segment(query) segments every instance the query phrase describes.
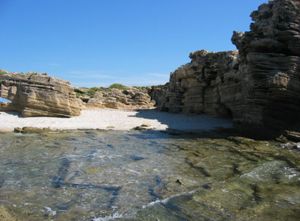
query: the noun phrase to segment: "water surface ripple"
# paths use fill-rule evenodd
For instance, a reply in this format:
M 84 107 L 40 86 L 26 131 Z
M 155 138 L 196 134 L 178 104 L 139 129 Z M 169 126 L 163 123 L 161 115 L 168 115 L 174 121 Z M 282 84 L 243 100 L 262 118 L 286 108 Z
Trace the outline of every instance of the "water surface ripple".
M 212 138 L 208 136 L 181 135 L 164 133 L 156 131 L 134 131 L 130 132 L 102 131 L 77 131 L 71 132 L 23 135 L 10 133 L 0 135 L 0 221 L 36 221 L 51 220 L 60 221 L 143 220 L 179 220 L 297 220 L 300 216 L 300 156 L 298 152 L 281 149 L 277 142 L 258 141 L 237 137 Z

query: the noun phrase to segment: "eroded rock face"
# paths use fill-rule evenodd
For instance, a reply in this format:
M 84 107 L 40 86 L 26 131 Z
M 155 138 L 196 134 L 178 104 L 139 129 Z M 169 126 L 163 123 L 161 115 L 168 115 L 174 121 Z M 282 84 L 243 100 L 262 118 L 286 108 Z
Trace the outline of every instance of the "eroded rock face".
M 135 109 L 149 109 L 154 108 L 154 102 L 152 101 L 147 88 L 138 88 L 132 87 L 127 89 L 107 88 L 100 88 L 92 95 L 88 95 L 79 89 L 76 90 L 83 93 L 79 96 L 85 104 L 86 108 L 101 108 L 124 109 L 130 110 Z
M 240 80 L 237 74 L 237 57 L 238 53 L 234 51 L 229 52 L 211 53 L 203 50 L 191 53 L 190 57 L 192 61 L 176 70 L 171 76 L 167 92 L 165 92 L 166 96 L 165 102 L 161 102 L 160 109 L 172 112 L 199 113 L 206 113 L 216 115 L 231 115 L 231 111 L 234 107 L 235 101 L 240 98 L 240 91 L 239 84 Z
M 261 6 L 251 16 L 254 21 L 249 32 L 243 33 L 235 32 L 232 38 L 233 43 L 237 46 L 239 52 L 228 52 L 210 53 L 206 51 L 200 51 L 190 54 L 191 62 L 181 67 L 171 74 L 169 86 L 165 91 L 165 100 L 159 105 L 159 109 L 173 112 L 204 113 L 222 116 L 231 116 L 236 124 L 246 128 L 273 128 L 277 130 L 288 129 L 294 130 L 300 127 L 300 26 L 300 1 L 292 0 L 275 0 Z
M 235 121 L 244 124 L 272 127 L 285 128 L 292 128 L 295 123 L 300 121 L 300 1 L 292 0 L 275 0 L 260 6 L 258 10 L 253 12 L 251 16 L 254 21 L 249 32 L 243 33 L 234 33 L 232 40 L 239 50 L 240 54 L 240 58 L 239 73 L 243 80 L 242 84 L 245 92 L 243 99 L 243 107 L 240 111 L 240 115 L 235 118 Z
M 75 97 L 76 95 L 73 89 L 68 82 L 56 79 L 43 74 L 15 74 L 7 73 L 0 75 L 0 97 L 5 98 L 12 102 L 1 106 L 0 105 L 0 110 L 9 111 L 17 111 L 24 117 L 44 116 L 57 117 L 68 117 L 80 115 L 81 105 L 81 101 Z
M 148 93 L 153 101 L 155 102 L 155 106 L 161 110 L 162 111 L 168 111 L 164 109 L 164 105 L 166 104 L 167 99 L 167 95 L 169 87 L 169 83 L 167 83 L 164 85 L 152 86 L 148 91 Z

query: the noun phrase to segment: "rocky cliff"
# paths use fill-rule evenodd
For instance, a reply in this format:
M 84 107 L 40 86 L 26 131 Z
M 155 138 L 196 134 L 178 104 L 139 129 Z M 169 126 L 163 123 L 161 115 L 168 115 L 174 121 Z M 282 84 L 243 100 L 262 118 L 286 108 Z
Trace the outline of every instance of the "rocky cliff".
M 244 33 L 234 33 L 232 40 L 239 50 L 240 57 L 239 72 L 243 80 L 242 87 L 244 91 L 243 104 L 240 114 L 236 116 L 235 121 L 243 124 L 292 129 L 295 124 L 300 121 L 300 1 L 296 0 L 275 0 L 260 6 L 258 10 L 253 12 L 251 16 L 254 22 L 251 25 L 251 31 Z
M 171 74 L 169 85 L 167 87 L 166 98 L 164 102 L 160 102 L 159 109 L 174 112 L 197 113 L 195 114 L 206 113 L 216 115 L 231 116 L 231 111 L 234 107 L 235 101 L 240 99 L 239 75 L 237 74 L 238 68 L 237 63 L 238 54 L 236 51 L 228 52 L 212 53 L 202 50 L 190 54 L 191 62 L 181 67 Z
M 154 102 L 152 101 L 148 91 L 150 89 L 146 87 L 144 88 L 140 87 L 128 87 L 124 86 L 124 88 L 78 88 L 75 90 L 78 96 L 83 102 L 86 108 L 101 108 L 124 109 L 129 110 L 138 109 L 149 109 L 154 108 Z
M 2 73 L 0 76 L 0 97 L 5 98 L 11 101 L 11 103 L 1 105 L 0 110 L 9 111 L 17 111 L 24 117 L 42 116 L 61 117 L 68 117 L 80 115 L 81 105 L 81 101 L 77 99 L 74 90 L 68 82 L 56 79 L 43 74 L 20 74 Z
M 251 15 L 253 22 L 250 27 L 250 31 L 245 33 L 235 32 L 232 39 L 239 51 L 212 53 L 203 50 L 190 54 L 191 62 L 181 67 L 171 74 L 169 85 L 163 92 L 158 92 L 165 95 L 163 100 L 159 105 L 159 109 L 172 112 L 201 113 L 206 113 L 221 116 L 231 116 L 235 123 L 244 127 L 251 128 L 295 129 L 300 121 L 300 1 L 292 0 L 275 0 L 262 5 L 255 11 Z M 151 95 L 155 98 L 157 90 Z

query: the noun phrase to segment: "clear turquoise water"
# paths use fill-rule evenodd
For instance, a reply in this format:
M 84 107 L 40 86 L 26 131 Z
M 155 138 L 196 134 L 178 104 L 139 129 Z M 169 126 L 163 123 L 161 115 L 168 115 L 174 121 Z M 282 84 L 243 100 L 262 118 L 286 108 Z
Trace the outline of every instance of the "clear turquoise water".
M 94 220 L 209 220 L 297 220 L 300 216 L 300 178 L 299 167 L 300 157 L 299 153 L 282 149 L 277 142 L 257 141 L 237 137 L 219 138 L 199 137 L 191 135 L 171 135 L 166 133 L 149 131 L 136 132 L 90 131 L 71 132 L 46 134 L 0 134 L 0 209 L 9 215 L 11 220 L 29 221 L 42 220 L 77 220 L 81 221 Z

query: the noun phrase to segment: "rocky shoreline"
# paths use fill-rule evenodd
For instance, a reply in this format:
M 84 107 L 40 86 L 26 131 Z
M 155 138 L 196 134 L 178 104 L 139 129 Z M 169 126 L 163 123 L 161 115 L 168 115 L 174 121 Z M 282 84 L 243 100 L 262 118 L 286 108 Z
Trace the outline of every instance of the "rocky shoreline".
M 232 128 L 232 123 L 229 119 L 224 119 L 203 115 L 193 116 L 159 112 L 155 110 L 140 110 L 140 111 L 108 109 L 90 109 L 88 110 L 83 110 L 80 116 L 69 118 L 38 117 L 26 118 L 19 117 L 17 114 L 7 113 L 0 113 L 0 132 L 14 132 L 45 133 L 53 131 L 82 130 L 115 130 L 119 131 L 140 130 L 158 130 L 160 131 L 175 130 L 186 132 L 191 131 L 195 132 L 208 131 L 220 128 Z
M 180 67 L 171 74 L 169 82 L 164 85 L 148 87 L 131 87 L 115 84 L 107 88 L 73 88 L 70 83 L 44 74 L 32 73 L 11 73 L 0 70 L 0 98 L 6 98 L 10 102 L 0 103 L 0 221 L 82 220 L 97 221 L 117 220 L 122 221 L 168 220 L 177 221 L 221 220 L 266 221 L 270 220 L 287 221 L 298 221 L 300 216 L 300 21 L 300 0 L 270 0 L 251 15 L 253 21 L 250 31 L 245 33 L 234 32 L 232 41 L 237 47 L 238 51 L 217 52 L 197 51 L 190 54 L 191 62 Z
M 75 89 L 67 82 L 50 77 L 44 74 L 38 74 L 34 73 L 22 74 L 9 73 L 1 71 L 0 78 L 0 97 L 9 99 L 12 103 L 0 105 L 0 111 L 15 111 L 24 117 L 38 117 L 42 116 L 55 117 L 71 117 L 80 115 L 80 110 L 94 108 L 109 108 L 129 110 L 152 109 L 175 113 L 198 114 L 205 114 L 232 119 L 236 128 L 247 134 L 257 134 L 263 137 L 277 137 L 283 134 L 294 139 L 299 139 L 300 135 L 300 21 L 300 2 L 295 0 L 275 0 L 262 5 L 251 14 L 253 21 L 247 33 L 234 32 L 232 41 L 237 47 L 238 51 L 219 52 L 197 51 L 190 54 L 191 62 L 182 66 L 172 73 L 169 81 L 165 86 L 141 87 L 127 87 L 120 85 L 115 88 L 79 88 Z
M 299 182 L 300 176 L 299 167 L 300 157 L 299 152 L 291 151 L 275 141 L 263 141 L 248 139 L 231 134 L 207 133 L 201 136 L 193 134 L 175 134 L 152 131 L 143 132 L 137 131 L 126 132 L 93 130 L 91 131 L 74 131 L 63 133 L 49 133 L 41 135 L 31 134 L 0 134 L 0 164 L 2 171 L 0 178 L 1 195 L 0 220 L 10 221 L 72 220 L 109 220 L 115 217 L 120 221 L 139 220 L 167 220 L 178 221 L 187 220 L 194 221 L 214 219 L 219 220 L 299 220 Z

